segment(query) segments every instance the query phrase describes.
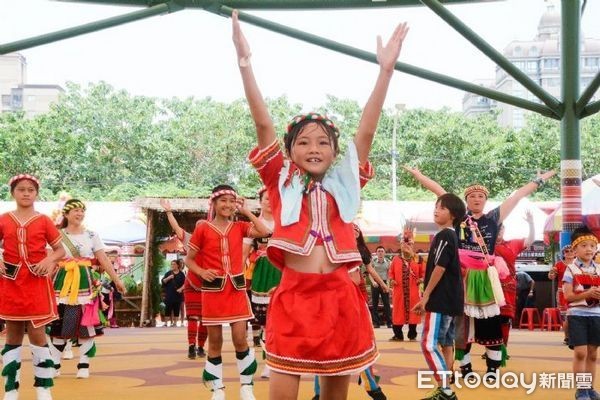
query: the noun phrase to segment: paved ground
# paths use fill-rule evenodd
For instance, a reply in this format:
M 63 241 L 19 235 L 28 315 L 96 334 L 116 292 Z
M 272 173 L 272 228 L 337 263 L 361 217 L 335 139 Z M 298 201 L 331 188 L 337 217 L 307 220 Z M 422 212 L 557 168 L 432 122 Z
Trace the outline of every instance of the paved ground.
M 203 359 L 187 360 L 186 328 L 132 328 L 108 329 L 106 335 L 98 340 L 98 354 L 91 364 L 91 377 L 87 380 L 75 380 L 77 360 L 67 360 L 63 362 L 62 375 L 55 380 L 54 399 L 82 400 L 99 399 L 154 400 L 210 399 L 210 393 L 201 382 Z M 474 399 L 548 399 L 558 400 L 574 398 L 574 389 L 558 389 L 558 373 L 570 373 L 572 353 L 561 343 L 562 333 L 512 330 L 509 351 L 511 358 L 505 372 L 525 373 L 527 383 L 532 381 L 532 372 L 554 374 L 553 389 L 540 388 L 540 376 L 534 393 L 527 395 L 524 389 L 493 389 L 482 387 L 474 389 L 465 388 L 456 390 L 460 400 Z M 427 368 L 418 342 L 389 342 L 391 329 L 376 329 L 381 357 L 376 366 L 377 373 L 381 376 L 381 384 L 389 399 L 418 399 L 429 391 L 417 388 L 417 370 Z M 238 399 L 239 387 L 232 345 L 228 344 L 224 347 L 225 380 L 228 399 Z M 21 383 L 21 399 L 34 399 L 30 355 L 24 352 L 24 359 Z M 255 384 L 255 393 L 258 400 L 268 399 L 268 380 L 257 378 Z M 312 379 L 307 377 L 302 379 L 300 400 L 309 400 L 312 396 Z M 368 399 L 363 389 L 355 384 L 351 384 L 349 400 Z M 481 347 L 474 345 L 475 370 L 485 370 L 485 362 L 479 358 L 483 351 Z M 560 383 L 574 383 L 574 379 L 567 378 Z

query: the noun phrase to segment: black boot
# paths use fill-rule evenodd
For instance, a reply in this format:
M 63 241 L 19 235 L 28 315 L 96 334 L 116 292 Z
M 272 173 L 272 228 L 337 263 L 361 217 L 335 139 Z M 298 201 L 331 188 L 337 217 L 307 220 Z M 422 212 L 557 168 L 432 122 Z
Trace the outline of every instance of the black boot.
M 190 359 L 192 360 L 196 358 L 196 349 L 194 345 L 189 345 L 188 352 L 188 359 Z
M 206 357 L 206 355 L 205 351 L 202 347 L 198 347 L 196 352 L 197 356 L 202 358 Z
M 469 382 L 474 382 L 477 378 L 474 376 L 471 363 L 469 363 L 463 366 L 460 366 L 460 370 L 463 378 L 464 379 Z
M 381 388 L 376 388 L 378 389 L 367 391 L 367 393 L 371 399 L 376 400 L 387 400 L 387 398 L 383 392 L 382 392 Z

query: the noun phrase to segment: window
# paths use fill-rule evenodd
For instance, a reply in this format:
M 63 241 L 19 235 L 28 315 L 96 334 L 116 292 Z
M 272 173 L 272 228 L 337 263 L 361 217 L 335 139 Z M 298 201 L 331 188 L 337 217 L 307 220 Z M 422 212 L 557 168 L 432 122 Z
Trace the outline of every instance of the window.
M 588 57 L 584 58 L 584 66 L 587 68 L 598 68 L 600 65 L 600 58 L 598 57 Z
M 545 59 L 543 62 L 543 68 L 545 69 L 558 70 L 559 68 L 559 59 L 557 58 L 551 58 L 549 59 Z
M 11 106 L 11 96 L 9 95 L 2 95 L 2 108 L 10 108 Z
M 527 61 L 526 64 L 526 70 L 530 72 L 534 72 L 537 71 L 538 64 L 537 61 Z
M 516 46 L 513 50 L 513 56 L 517 57 L 521 57 L 522 55 L 522 48 L 520 46 Z
M 536 46 L 532 46 L 529 51 L 529 56 L 534 57 L 540 56 L 539 55 L 539 50 Z

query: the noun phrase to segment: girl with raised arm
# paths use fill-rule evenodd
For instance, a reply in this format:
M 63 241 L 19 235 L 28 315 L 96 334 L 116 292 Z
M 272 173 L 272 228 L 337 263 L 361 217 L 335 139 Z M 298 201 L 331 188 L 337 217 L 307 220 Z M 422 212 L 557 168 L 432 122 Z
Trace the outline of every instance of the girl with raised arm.
M 406 24 L 398 25 L 386 46 L 378 37 L 377 54 L 380 70 L 372 93 L 364 109 L 356 135 L 349 143 L 346 155 L 333 166 L 339 151 L 337 128 L 330 119 L 320 114 L 310 113 L 294 117 L 288 126 L 284 141 L 287 160 L 281 149 L 270 117 L 252 71 L 249 45 L 241 31 L 236 10 L 233 14 L 233 37 L 245 93 L 257 131 L 258 146 L 252 151 L 249 158 L 267 188 L 275 223 L 273 235 L 267 247 L 267 254 L 272 263 L 282 270 L 281 283 L 271 297 L 266 328 L 266 361 L 271 370 L 269 399 L 278 400 L 297 399 L 300 374 L 315 374 L 321 376 L 321 398 L 329 400 L 346 399 L 351 374 L 364 370 L 379 357 L 372 329 L 366 329 L 370 324 L 369 311 L 358 288 L 349 277 L 348 271 L 362 262 L 357 248 L 352 222 L 358 211 L 360 200 L 360 188 L 374 175 L 368 156 L 393 71 L 408 29 Z

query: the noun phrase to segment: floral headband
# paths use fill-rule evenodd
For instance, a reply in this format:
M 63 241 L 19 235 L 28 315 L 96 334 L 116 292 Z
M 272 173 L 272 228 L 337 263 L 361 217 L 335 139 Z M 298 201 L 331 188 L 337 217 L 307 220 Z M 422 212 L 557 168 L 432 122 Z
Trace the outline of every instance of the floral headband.
M 38 190 L 40 186 L 40 181 L 35 176 L 28 174 L 21 174 L 13 176 L 9 181 L 8 184 L 11 188 L 17 183 L 22 180 L 29 180 L 34 183 L 34 184 Z
M 208 212 L 207 217 L 208 221 L 212 221 L 215 217 L 215 213 L 214 209 L 213 202 L 215 199 L 224 195 L 231 195 L 235 198 L 237 198 L 237 194 L 234 190 L 228 189 L 224 189 L 212 193 L 209 200 L 210 200 Z
M 289 133 L 295 126 L 304 121 L 318 121 L 323 123 L 333 129 L 336 134 L 339 135 L 339 131 L 331 119 L 318 113 L 310 112 L 310 113 L 298 115 L 292 118 L 291 122 L 287 125 L 287 133 Z

